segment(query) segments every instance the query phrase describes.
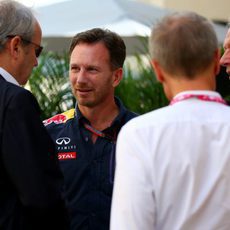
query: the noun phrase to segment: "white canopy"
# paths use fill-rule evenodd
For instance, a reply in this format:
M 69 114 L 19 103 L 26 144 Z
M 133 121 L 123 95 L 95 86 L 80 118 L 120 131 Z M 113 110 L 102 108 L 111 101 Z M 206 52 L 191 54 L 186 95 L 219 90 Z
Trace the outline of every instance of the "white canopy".
M 144 37 L 148 37 L 154 23 L 167 14 L 169 10 L 160 8 L 149 4 L 146 4 L 132 0 L 64 0 L 61 2 L 55 3 L 45 6 L 36 8 L 37 16 L 43 31 L 43 38 L 46 50 L 63 51 L 68 50 L 71 38 L 77 33 L 89 29 L 97 27 L 106 28 L 118 33 L 124 38 L 127 48 L 127 53 L 129 54 L 137 52 L 145 52 L 146 50 L 138 37 L 139 36 Z M 217 33 L 220 44 L 222 43 L 228 28 L 215 24 L 215 29 Z

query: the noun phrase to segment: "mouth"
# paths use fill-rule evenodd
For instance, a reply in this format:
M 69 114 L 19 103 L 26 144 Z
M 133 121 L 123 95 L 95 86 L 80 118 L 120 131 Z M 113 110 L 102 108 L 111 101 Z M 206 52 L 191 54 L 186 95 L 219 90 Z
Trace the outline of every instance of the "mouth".
M 88 92 L 92 91 L 92 89 L 86 88 L 77 88 L 76 91 L 83 92 Z
M 79 96 L 87 96 L 91 91 L 92 93 L 92 89 L 86 89 L 78 88 L 77 87 L 76 92 Z

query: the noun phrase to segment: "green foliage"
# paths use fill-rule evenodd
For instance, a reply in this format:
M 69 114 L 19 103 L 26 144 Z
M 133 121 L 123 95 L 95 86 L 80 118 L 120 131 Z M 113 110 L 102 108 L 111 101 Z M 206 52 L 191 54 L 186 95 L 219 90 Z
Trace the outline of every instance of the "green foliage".
M 42 118 L 45 119 L 59 113 L 61 113 L 75 106 L 75 99 L 72 94 L 68 76 L 69 66 L 69 57 L 65 52 L 61 55 L 51 52 L 40 55 L 38 67 L 34 69 L 28 83 L 28 87 L 37 99 L 42 111 Z M 150 58 L 147 54 L 144 60 L 141 55 L 136 54 L 130 62 L 126 59 L 124 70 L 123 79 L 120 84 L 116 89 L 115 93 L 123 102 L 127 108 L 137 113 L 142 114 L 164 106 L 168 104 L 168 101 L 163 92 L 162 86 L 156 79 L 155 75 L 149 62 Z M 225 80 L 223 84 L 220 80 L 227 78 L 222 76 L 222 78 L 218 77 L 219 81 L 217 83 L 219 92 L 223 95 L 226 100 L 230 101 L 229 90 Z M 148 43 L 146 38 L 139 38 L 142 39 L 143 46 L 147 53 L 148 48 L 147 45 Z M 226 73 L 226 70 L 223 70 L 221 74 Z
M 140 114 L 144 114 L 145 113 L 156 109 L 164 106 L 168 104 L 168 101 L 165 96 L 163 92 L 162 85 L 157 81 L 154 73 L 150 65 L 151 64 L 146 65 L 138 54 L 134 57 L 136 58 L 137 68 L 136 73 L 133 72 L 130 64 L 129 63 L 125 65 L 125 71 L 123 79 L 119 85 L 116 90 L 116 94 L 123 102 L 127 108 L 131 110 Z
M 46 53 L 42 54 L 39 60 L 39 65 L 33 71 L 28 83 L 28 87 L 37 99 L 42 111 L 42 118 L 44 119 L 67 110 L 67 109 L 72 108 L 75 103 L 75 100 L 72 94 L 68 76 L 69 62 L 67 54 L 59 55 L 52 53 Z
M 71 88 L 69 82 L 68 72 L 69 68 L 69 59 L 67 54 L 59 55 L 52 53 L 46 53 L 41 55 L 38 67 L 33 70 L 32 75 L 29 81 L 28 86 L 37 99 L 42 111 L 42 118 L 45 119 L 59 113 L 63 112 L 75 106 L 75 100 L 71 92 Z M 135 56 L 136 62 L 136 67 L 134 68 L 132 63 L 126 63 L 124 69 L 124 74 L 123 79 L 117 88 L 115 93 L 123 102 L 126 107 L 131 110 L 140 114 L 159 108 L 168 104 L 168 102 L 164 95 L 161 84 L 157 82 L 154 74 L 149 64 L 144 63 L 143 59 L 138 55 Z

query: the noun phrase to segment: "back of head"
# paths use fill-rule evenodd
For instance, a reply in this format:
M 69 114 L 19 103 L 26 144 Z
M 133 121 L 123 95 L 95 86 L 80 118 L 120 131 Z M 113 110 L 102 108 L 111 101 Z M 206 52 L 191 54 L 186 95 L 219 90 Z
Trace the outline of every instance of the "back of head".
M 70 48 L 69 53 L 71 54 L 76 45 L 77 45 L 81 43 L 92 44 L 99 43 L 99 42 L 103 43 L 108 50 L 109 52 L 111 64 L 112 68 L 115 69 L 122 67 L 123 67 L 124 62 L 126 55 L 126 47 L 124 42 L 122 38 L 117 34 L 116 33 L 106 29 L 96 28 L 95 28 L 77 34 L 73 37 Z
M 18 2 L 11 0 L 1 0 L 0 3 L 0 51 L 3 50 L 5 44 L 9 35 L 10 36 L 18 35 L 25 39 L 30 41 L 32 38 L 34 31 L 34 26 L 36 22 L 36 20 L 31 10 L 27 7 L 23 5 Z
M 218 48 L 218 43 L 216 35 L 211 22 L 196 13 L 190 12 L 184 12 L 180 13 L 175 13 L 165 17 L 155 26 L 153 28 L 149 42 L 151 57 L 159 63 L 165 71 L 173 75 L 181 76 L 185 76 L 191 79 L 210 66 L 214 58 L 215 52 Z

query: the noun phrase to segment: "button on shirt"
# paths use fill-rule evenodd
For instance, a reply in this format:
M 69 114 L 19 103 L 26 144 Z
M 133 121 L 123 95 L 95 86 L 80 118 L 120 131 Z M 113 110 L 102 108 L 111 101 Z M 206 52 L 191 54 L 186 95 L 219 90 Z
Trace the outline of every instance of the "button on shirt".
M 52 123 L 48 118 L 48 122 L 47 128 L 56 144 L 57 151 L 61 168 L 64 174 L 65 184 L 64 191 L 71 217 L 71 230 L 86 230 L 108 230 L 109 228 L 111 201 L 113 186 L 115 163 L 115 140 L 110 140 L 99 136 L 94 144 L 91 139 L 91 132 L 84 127 L 84 123 L 89 123 L 85 117 L 84 118 L 77 106 L 76 107 L 75 115 L 64 123 L 58 121 L 59 118 L 63 119 L 62 115 L 54 119 Z M 105 133 L 116 138 L 121 126 L 136 115 L 126 109 L 118 99 L 115 99 L 120 111 L 119 114 L 110 127 L 102 131 Z
M 115 182 L 112 205 L 111 230 L 192 230 L 230 230 L 230 107 L 218 102 L 198 100 L 195 97 L 177 102 L 173 105 L 156 110 L 134 119 L 124 126 L 118 136 Z M 210 91 L 191 91 L 182 93 L 196 93 L 221 98 L 218 93 Z

